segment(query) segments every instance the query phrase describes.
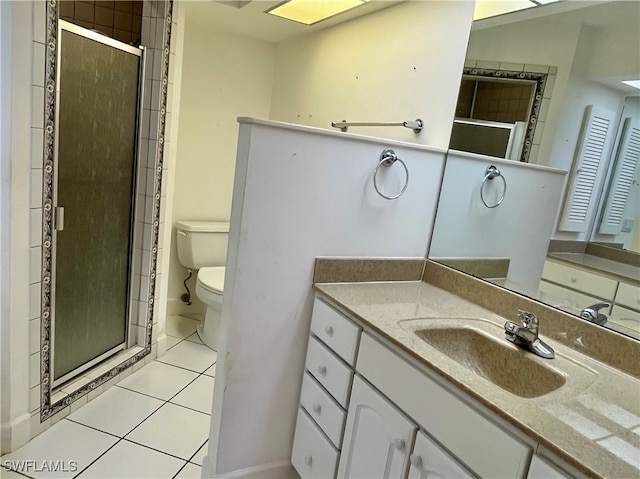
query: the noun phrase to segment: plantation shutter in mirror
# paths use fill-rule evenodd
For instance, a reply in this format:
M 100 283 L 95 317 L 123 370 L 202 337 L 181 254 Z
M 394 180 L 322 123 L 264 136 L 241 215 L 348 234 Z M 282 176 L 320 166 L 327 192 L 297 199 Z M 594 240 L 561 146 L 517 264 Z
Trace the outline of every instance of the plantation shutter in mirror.
M 570 184 L 565 200 L 564 208 L 558 229 L 562 231 L 585 232 L 597 203 L 596 193 L 601 182 L 610 152 L 611 139 L 615 131 L 614 128 L 615 112 L 591 105 L 586 108 L 584 121 L 578 143 Z
M 637 186 L 637 171 L 640 160 L 640 129 L 632 124 L 632 118 L 626 118 L 611 182 L 611 187 L 604 210 L 601 224 L 599 230 L 600 234 L 617 234 L 621 232 L 628 201 L 634 182 Z M 637 217 L 637 213 L 633 217 Z

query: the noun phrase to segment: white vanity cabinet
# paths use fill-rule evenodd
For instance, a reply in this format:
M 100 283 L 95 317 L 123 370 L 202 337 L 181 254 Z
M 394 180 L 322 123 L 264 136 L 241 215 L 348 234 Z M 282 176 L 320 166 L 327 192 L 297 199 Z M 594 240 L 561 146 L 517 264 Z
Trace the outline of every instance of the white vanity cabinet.
M 315 302 L 291 461 L 301 478 L 381 478 L 398 479 L 495 477 L 539 479 L 538 471 L 545 471 L 544 467 L 528 470 L 536 444 L 502 422 L 490 412 L 410 360 L 409 356 L 386 341 L 369 333 L 317 297 Z
M 408 479 L 435 479 L 439 478 L 456 479 L 472 479 L 475 477 L 470 473 L 437 444 L 422 431 L 417 434 L 413 451 L 410 457 L 410 466 Z
M 561 264 L 557 262 L 546 260 L 544 266 L 542 278 L 557 284 L 562 285 L 581 292 L 591 296 L 604 299 L 613 300 L 618 285 L 616 280 L 601 275 L 576 268 L 569 265 Z
M 555 305 L 562 309 L 573 308 L 569 312 L 579 315 L 582 309 L 600 302 L 611 303 L 611 307 L 599 310 L 608 317 L 607 328 L 640 339 L 640 287 L 622 282 L 610 277 L 587 271 L 550 260 L 546 260 L 539 288 L 540 299 L 550 304 Z
M 361 328 L 319 299 L 315 299 L 314 307 L 298 413 L 291 461 L 301 478 L 320 478 L 324 479 L 336 477 L 337 467 L 343 440 L 344 426 L 351 392 L 354 373 L 353 369 L 360 336 Z
M 571 477 L 543 458 L 539 456 L 535 455 L 532 459 L 527 479 L 570 479 Z
M 470 406 L 468 401 L 452 393 L 387 346 L 366 332 L 361 339 L 356 370 L 418 425 L 426 431 L 450 452 L 452 459 L 457 460 L 478 476 L 490 478 L 521 478 L 525 477 L 533 450 L 532 446 L 523 442 Z
M 365 382 L 361 377 L 355 377 L 353 387 L 345 433 L 345 439 L 339 464 L 338 478 L 399 478 L 404 476 L 417 427 L 411 421 L 386 399 Z

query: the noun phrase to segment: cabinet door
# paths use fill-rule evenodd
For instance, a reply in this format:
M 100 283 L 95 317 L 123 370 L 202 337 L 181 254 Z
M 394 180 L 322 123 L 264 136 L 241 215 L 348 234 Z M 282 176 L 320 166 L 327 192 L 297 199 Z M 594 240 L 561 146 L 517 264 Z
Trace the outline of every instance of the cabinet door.
M 555 465 L 553 465 L 546 460 L 534 455 L 532 459 L 527 479 L 568 479 L 571 477 L 558 469 Z
M 637 339 L 640 339 L 640 313 L 615 304 L 612 309 L 607 322 L 604 326 Z
M 420 432 L 417 436 L 413 452 L 410 457 L 411 462 L 408 479 L 452 479 L 456 478 L 469 479 L 473 479 L 473 476 L 451 456 L 425 434 Z
M 404 477 L 408 464 L 408 459 L 417 427 L 383 397 L 360 378 L 355 377 L 347 419 L 345 435 L 338 473 L 338 478 L 387 479 Z

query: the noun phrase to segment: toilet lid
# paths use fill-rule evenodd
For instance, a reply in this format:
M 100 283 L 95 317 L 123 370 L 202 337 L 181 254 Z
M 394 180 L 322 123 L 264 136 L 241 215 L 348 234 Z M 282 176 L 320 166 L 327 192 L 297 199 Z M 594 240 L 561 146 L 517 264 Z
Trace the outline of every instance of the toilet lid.
M 224 289 L 225 267 L 204 267 L 199 270 L 198 273 L 197 279 L 201 286 L 214 293 L 223 294 Z

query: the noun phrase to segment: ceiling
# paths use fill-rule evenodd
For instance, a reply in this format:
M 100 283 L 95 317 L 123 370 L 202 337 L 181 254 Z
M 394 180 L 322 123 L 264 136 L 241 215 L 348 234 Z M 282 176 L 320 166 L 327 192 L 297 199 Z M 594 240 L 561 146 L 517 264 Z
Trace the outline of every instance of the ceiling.
M 361 6 L 309 26 L 289 20 L 266 14 L 265 11 L 281 3 L 283 0 L 254 0 L 249 2 L 241 0 L 222 0 L 214 1 L 185 1 L 188 22 L 198 23 L 203 22 L 209 27 L 232 32 L 262 41 L 273 43 L 278 43 L 327 28 L 347 21 L 362 16 L 402 3 L 405 0 L 371 0 Z
M 309 26 L 289 20 L 266 14 L 264 12 L 280 4 L 283 0 L 187 0 L 185 3 L 189 22 L 205 23 L 208 27 L 229 31 L 270 43 L 278 43 L 324 29 L 402 3 L 408 0 L 370 0 L 361 6 Z M 597 5 L 611 0 L 566 0 L 557 2 L 553 0 L 534 0 L 539 3 L 554 2 L 546 5 L 537 6 L 530 0 L 476 0 L 476 7 L 474 29 L 481 29 L 543 16 L 582 9 L 587 5 Z M 528 3 L 532 7 L 512 13 L 505 13 L 510 8 L 524 8 Z M 607 18 L 589 19 L 590 24 L 601 22 L 605 23 Z M 465 1 L 463 0 L 417 0 L 421 1 Z M 481 18 L 488 14 L 490 18 Z
M 244 36 L 271 43 L 280 43 L 373 13 L 402 3 L 407 0 L 370 0 L 363 5 L 310 26 L 264 13 L 268 9 L 280 4 L 282 0 L 189 0 L 185 2 L 188 23 L 203 23 L 207 28 L 233 32 Z M 510 13 L 500 14 L 509 3 L 522 5 L 527 0 L 476 0 L 476 17 L 488 6 L 495 16 L 474 21 L 473 30 L 479 30 L 549 15 L 563 14 L 570 22 L 581 22 L 596 28 L 604 28 L 621 22 L 620 16 L 612 17 L 602 14 L 603 10 L 596 8 L 588 8 L 608 3 L 612 0 L 566 0 Z M 627 6 L 633 10 L 622 22 L 621 28 L 638 30 L 638 16 L 632 8 L 638 9 L 639 2 L 631 0 Z M 623 88 L 627 93 L 632 94 L 638 90 L 620 84 L 620 78 L 598 78 L 597 80 L 617 89 Z M 464 1 L 462 0 L 412 0 L 416 1 Z M 536 0 L 541 2 L 551 0 Z

